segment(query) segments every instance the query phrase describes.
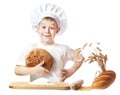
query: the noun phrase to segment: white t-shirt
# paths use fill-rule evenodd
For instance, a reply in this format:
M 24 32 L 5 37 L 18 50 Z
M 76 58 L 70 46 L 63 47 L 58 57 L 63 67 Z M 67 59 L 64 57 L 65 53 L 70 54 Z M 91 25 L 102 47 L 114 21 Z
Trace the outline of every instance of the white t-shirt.
M 33 44 L 27 47 L 26 50 L 24 50 L 21 56 L 18 61 L 17 65 L 25 65 L 25 59 L 27 54 L 33 49 L 37 48 L 41 48 L 46 50 L 51 54 L 54 59 L 54 62 L 51 70 L 49 75 L 44 78 L 47 78 L 49 81 L 54 82 L 58 82 L 62 79 L 61 78 L 60 72 L 62 68 L 63 69 L 65 65 L 67 62 L 67 61 L 72 60 L 73 60 L 72 56 L 72 52 L 73 50 L 69 47 L 66 45 L 58 44 L 56 43 L 52 45 L 46 45 L 48 46 L 38 43 L 34 44 Z M 30 74 L 31 80 L 32 81 L 36 79 L 40 77 L 39 76 L 31 75 Z

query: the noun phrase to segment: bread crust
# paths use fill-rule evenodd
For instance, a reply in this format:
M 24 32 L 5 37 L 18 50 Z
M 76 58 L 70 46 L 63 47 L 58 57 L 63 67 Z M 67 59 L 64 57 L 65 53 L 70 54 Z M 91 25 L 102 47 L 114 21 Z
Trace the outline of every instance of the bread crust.
M 37 65 L 43 61 L 43 59 L 45 63 L 42 65 L 43 67 L 49 70 L 51 69 L 53 63 L 53 59 L 51 55 L 47 50 L 39 48 L 38 48 L 31 50 L 28 54 L 26 58 L 26 66 L 29 67 L 33 67 Z
M 96 89 L 104 89 L 110 86 L 114 81 L 116 77 L 116 73 L 113 71 L 109 70 L 107 71 L 103 71 L 99 76 L 95 78 L 92 84 L 92 87 Z

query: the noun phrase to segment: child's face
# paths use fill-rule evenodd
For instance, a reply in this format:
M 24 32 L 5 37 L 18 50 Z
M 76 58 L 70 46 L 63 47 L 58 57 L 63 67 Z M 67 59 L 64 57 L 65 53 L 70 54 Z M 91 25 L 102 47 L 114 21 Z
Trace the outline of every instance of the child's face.
M 36 27 L 39 34 L 41 38 L 41 42 L 44 44 L 53 44 L 54 42 L 54 38 L 57 33 L 58 33 L 59 29 L 57 24 L 54 20 L 46 19 L 42 19 L 39 25 Z

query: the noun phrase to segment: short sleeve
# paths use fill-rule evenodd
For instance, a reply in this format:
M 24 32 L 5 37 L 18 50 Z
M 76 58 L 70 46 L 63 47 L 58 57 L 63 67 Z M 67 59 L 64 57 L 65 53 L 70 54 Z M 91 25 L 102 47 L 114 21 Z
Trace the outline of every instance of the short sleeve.
M 74 50 L 68 46 L 66 46 L 66 58 L 65 56 L 66 60 L 66 61 L 70 60 L 74 62 L 81 62 L 82 61 L 84 57 L 83 56 L 79 50 L 80 49 L 76 49 Z
M 28 45 L 22 50 L 20 55 L 17 61 L 16 65 L 25 65 L 25 63 L 26 57 L 31 50 L 36 47 L 36 44 L 30 44 Z
M 67 62 L 69 60 L 73 60 L 72 54 L 73 50 L 73 49 L 68 46 L 66 46 L 66 54 L 65 52 L 66 58 L 65 56 Z

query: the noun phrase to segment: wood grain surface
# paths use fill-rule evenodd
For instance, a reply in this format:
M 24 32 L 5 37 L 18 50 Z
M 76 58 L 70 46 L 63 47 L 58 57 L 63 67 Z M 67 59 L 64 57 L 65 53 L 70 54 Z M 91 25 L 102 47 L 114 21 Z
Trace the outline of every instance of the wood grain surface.
M 61 83 L 52 83 L 48 84 L 50 83 L 46 84 L 31 84 L 28 82 L 13 82 L 9 84 L 9 88 L 18 89 L 43 89 L 56 90 L 69 90 L 70 88 L 69 84 L 65 83 L 61 82 L 63 83 L 59 82 Z

